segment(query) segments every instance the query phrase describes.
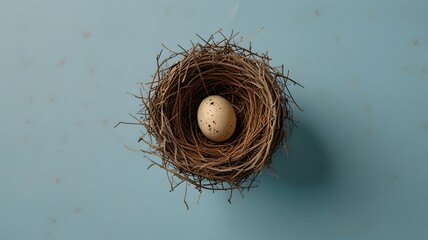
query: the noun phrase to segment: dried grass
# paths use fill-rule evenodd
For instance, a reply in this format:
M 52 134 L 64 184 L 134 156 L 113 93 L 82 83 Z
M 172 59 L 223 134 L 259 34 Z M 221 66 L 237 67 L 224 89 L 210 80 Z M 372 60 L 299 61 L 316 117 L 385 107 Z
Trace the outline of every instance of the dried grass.
M 284 67 L 272 67 L 269 63 L 270 59 L 267 54 L 259 54 L 251 50 L 251 42 L 248 49 L 238 45 L 243 41 L 236 42 L 237 34 L 225 36 L 220 30 L 207 39 L 200 38 L 201 43 L 193 43 L 190 49 L 181 48 L 180 52 L 173 51 L 165 47 L 171 55 L 161 60 L 162 50 L 157 59 L 157 69 L 147 91 L 147 95 L 135 96 L 141 99 L 143 107 L 139 113 L 138 123 L 144 126 L 146 130 L 140 140 L 149 146 L 150 151 L 142 150 L 150 161 L 166 171 L 172 190 L 182 183 L 186 183 L 186 194 L 188 182 L 198 190 L 230 190 L 230 195 L 234 189 L 242 190 L 252 188 L 262 168 L 270 166 L 273 154 L 280 145 L 286 147 L 287 137 L 295 122 L 292 117 L 291 104 L 295 104 L 287 87 L 290 84 L 298 84 L 284 73 Z M 234 135 L 226 141 L 220 143 L 214 142 L 205 137 L 198 127 L 196 114 L 200 102 L 209 95 L 219 95 L 229 100 L 233 106 L 237 117 L 237 125 Z M 160 161 L 156 161 L 147 155 L 159 157 Z

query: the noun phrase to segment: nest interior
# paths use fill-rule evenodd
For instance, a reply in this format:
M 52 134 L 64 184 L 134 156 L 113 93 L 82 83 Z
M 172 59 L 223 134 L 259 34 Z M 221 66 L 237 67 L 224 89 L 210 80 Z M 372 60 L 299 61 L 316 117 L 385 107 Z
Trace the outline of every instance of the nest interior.
M 273 154 L 280 145 L 285 146 L 289 130 L 295 123 L 292 117 L 291 103 L 295 103 L 288 89 L 288 84 L 298 84 L 284 73 L 284 67 L 272 67 L 269 63 L 270 59 L 267 54 L 259 54 L 251 50 L 251 42 L 249 48 L 244 48 L 235 42 L 237 34 L 226 36 L 219 32 L 206 39 L 201 38 L 201 43 L 192 44 L 192 48 L 178 52 L 167 49 L 171 54 L 161 61 L 162 51 L 157 58 L 157 69 L 147 91 L 147 95 L 141 94 L 142 105 L 141 116 L 137 121 L 147 129 L 139 140 L 148 144 L 150 151 L 142 150 L 150 155 L 159 157 L 160 162 L 148 157 L 152 163 L 166 170 L 172 189 L 184 182 L 193 184 L 197 189 L 224 190 L 251 188 L 262 168 L 271 164 Z M 196 114 L 200 102 L 209 95 L 219 95 L 230 101 L 236 113 L 237 123 L 235 131 L 231 138 L 223 142 L 214 142 L 205 137 L 198 127 Z

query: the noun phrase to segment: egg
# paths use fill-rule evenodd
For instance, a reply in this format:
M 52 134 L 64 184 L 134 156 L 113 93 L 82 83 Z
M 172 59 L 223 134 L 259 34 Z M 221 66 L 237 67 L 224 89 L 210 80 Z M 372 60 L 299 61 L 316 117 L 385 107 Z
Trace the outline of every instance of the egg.
M 220 96 L 216 95 L 211 95 L 204 99 L 200 104 L 197 113 L 197 117 L 198 125 L 203 134 L 209 139 L 216 142 L 222 142 L 230 138 L 233 134 L 235 130 L 236 124 L 236 115 L 233 107 L 230 102 L 226 99 Z

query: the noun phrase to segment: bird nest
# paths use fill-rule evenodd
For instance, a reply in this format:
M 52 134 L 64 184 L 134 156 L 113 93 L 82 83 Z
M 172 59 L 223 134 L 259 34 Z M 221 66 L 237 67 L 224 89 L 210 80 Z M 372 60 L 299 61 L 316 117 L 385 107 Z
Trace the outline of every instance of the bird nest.
M 201 41 L 192 45 L 189 50 L 180 47 L 181 51 L 173 51 L 165 47 L 169 52 L 169 56 L 161 59 L 162 51 L 157 57 L 157 68 L 148 88 L 142 83 L 143 90 L 138 98 L 142 101 L 142 108 L 137 123 L 145 127 L 140 141 L 148 145 L 148 149 L 141 149 L 150 161 L 166 171 L 172 190 L 182 183 L 186 183 L 186 193 L 188 182 L 198 190 L 230 190 L 231 195 L 234 189 L 242 190 L 254 187 L 257 177 L 263 168 L 271 165 L 274 152 L 281 146 L 285 147 L 289 131 L 295 123 L 292 117 L 291 104 L 295 104 L 287 87 L 290 83 L 297 84 L 284 73 L 284 66 L 272 67 L 269 63 L 270 59 L 267 54 L 259 54 L 251 50 L 251 42 L 248 48 L 241 47 L 242 39 L 236 43 L 237 33 L 226 37 L 220 30 L 206 39 L 199 37 Z M 197 109 L 202 100 L 211 95 L 220 95 L 231 103 L 235 111 L 237 120 L 234 134 L 225 142 L 213 142 L 203 135 L 197 124 Z M 154 160 L 151 156 L 156 156 L 159 160 Z

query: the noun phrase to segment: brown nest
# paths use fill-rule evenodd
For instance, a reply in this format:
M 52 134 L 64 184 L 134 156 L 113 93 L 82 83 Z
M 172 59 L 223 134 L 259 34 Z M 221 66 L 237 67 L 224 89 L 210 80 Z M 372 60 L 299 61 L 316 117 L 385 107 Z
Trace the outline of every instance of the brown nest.
M 192 43 L 192 48 L 176 52 L 165 47 L 171 55 L 161 60 L 162 50 L 157 59 L 157 68 L 146 95 L 137 96 L 142 100 L 141 118 L 138 123 L 144 126 L 146 130 L 140 140 L 149 145 L 149 150 L 140 150 L 146 153 L 159 157 L 161 161 L 155 161 L 147 156 L 153 163 L 166 171 L 172 190 L 183 182 L 187 183 L 191 183 L 200 191 L 204 189 L 215 190 L 241 190 L 254 187 L 254 182 L 263 167 L 270 166 L 273 154 L 280 145 L 285 145 L 289 129 L 294 125 L 290 104 L 294 102 L 287 88 L 288 83 L 297 84 L 284 73 L 284 67 L 272 67 L 269 63 L 270 59 L 267 54 L 259 54 L 251 50 L 251 42 L 249 48 L 241 47 L 235 41 L 237 34 L 225 36 L 220 30 L 206 40 L 197 35 L 201 39 L 201 43 Z M 197 124 L 197 110 L 201 101 L 209 95 L 219 95 L 229 100 L 236 112 L 237 122 L 236 130 L 230 139 L 220 143 L 211 141 L 203 135 Z

